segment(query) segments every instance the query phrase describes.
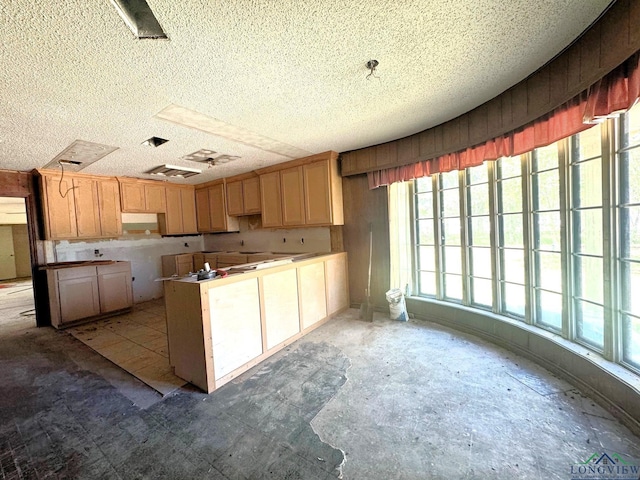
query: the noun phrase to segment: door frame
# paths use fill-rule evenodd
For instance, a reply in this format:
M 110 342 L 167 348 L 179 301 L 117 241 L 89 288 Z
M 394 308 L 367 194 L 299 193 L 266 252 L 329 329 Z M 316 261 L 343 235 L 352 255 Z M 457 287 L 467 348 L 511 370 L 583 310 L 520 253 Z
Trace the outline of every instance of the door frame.
M 31 172 L 25 172 L 0 170 L 0 196 L 21 198 L 25 199 L 32 279 L 36 321 L 38 327 L 51 325 L 48 307 L 48 292 L 45 271 L 40 271 L 39 266 L 46 264 L 44 245 L 44 240 L 42 236 L 42 230 L 39 226 L 42 222 L 38 207 L 40 195 L 36 176 Z

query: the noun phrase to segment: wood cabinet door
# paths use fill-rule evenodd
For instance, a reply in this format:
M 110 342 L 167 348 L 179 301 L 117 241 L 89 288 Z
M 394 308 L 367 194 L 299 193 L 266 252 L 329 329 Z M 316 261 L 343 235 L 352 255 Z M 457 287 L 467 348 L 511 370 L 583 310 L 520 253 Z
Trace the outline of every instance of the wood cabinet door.
M 260 177 L 255 177 L 243 180 L 243 194 L 244 214 L 257 214 L 261 212 Z
M 195 194 L 197 228 L 198 232 L 211 232 L 211 218 L 209 204 L 209 196 L 207 187 L 200 189 L 196 189 Z
M 280 170 L 281 179 L 282 199 L 282 224 L 288 226 L 298 226 L 305 225 L 305 211 L 303 173 L 302 166 Z
M 303 166 L 304 188 L 305 219 L 307 225 L 327 225 L 332 223 L 331 181 L 328 161 L 320 161 L 309 164 Z
M 66 323 L 100 314 L 100 307 L 98 283 L 97 276 L 95 275 L 85 277 L 65 279 L 59 281 L 58 286 L 61 323 Z
M 121 208 L 123 212 L 146 212 L 144 184 L 138 183 L 120 182 Z
M 262 226 L 266 228 L 282 226 L 282 200 L 280 176 L 280 172 L 277 171 L 260 175 L 260 196 L 262 208 L 261 210 L 262 218 Z
M 59 176 L 43 176 L 45 209 L 46 215 L 45 222 L 47 239 L 51 240 L 60 239 L 77 238 L 77 229 L 75 211 L 75 205 L 73 189 L 73 183 L 71 178 L 62 178 Z
M 162 233 L 171 234 L 176 234 L 183 233 L 182 211 L 181 204 L 181 187 L 172 187 L 168 186 L 166 189 L 166 205 L 165 220 L 166 232 Z
M 101 236 L 101 232 L 97 181 L 93 179 L 81 178 L 74 178 L 73 180 L 76 221 L 77 227 L 77 236 L 83 238 L 93 238 Z
M 211 222 L 211 231 L 225 231 L 227 227 L 226 216 L 226 201 L 224 187 L 223 183 L 209 187 L 209 207 Z
M 183 233 L 196 233 L 199 231 L 196 218 L 196 204 L 194 191 L 193 187 L 180 189 L 181 196 L 182 218 L 182 223 Z
M 176 273 L 180 276 L 184 276 L 194 271 L 193 256 L 192 254 L 183 254 L 179 255 L 176 255 L 175 262 L 176 260 Z
M 166 210 L 165 185 L 144 184 L 145 198 L 145 210 L 150 213 L 164 213 Z
M 100 313 L 106 313 L 131 307 L 133 305 L 132 290 L 132 281 L 130 268 L 123 268 L 120 264 L 113 265 L 98 266 L 98 283 L 100 303 Z
M 119 185 L 117 180 L 101 180 L 97 182 L 98 192 L 99 210 L 100 218 L 101 236 L 108 237 L 117 237 L 122 235 L 122 224 Z
M 228 215 L 233 216 L 239 216 L 244 214 L 243 191 L 243 181 L 237 181 L 235 182 L 231 182 L 226 184 L 227 207 L 227 211 Z

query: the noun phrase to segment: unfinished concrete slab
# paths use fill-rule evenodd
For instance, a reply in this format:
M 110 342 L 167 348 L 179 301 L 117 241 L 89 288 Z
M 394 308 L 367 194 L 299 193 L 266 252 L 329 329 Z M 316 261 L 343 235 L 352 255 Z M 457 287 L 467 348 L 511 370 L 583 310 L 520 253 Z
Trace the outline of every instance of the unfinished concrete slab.
M 5 388 L 0 400 L 0 459 L 3 478 L 198 478 L 350 479 L 483 478 L 568 479 L 571 467 L 598 452 L 615 452 L 631 464 L 640 460 L 640 440 L 594 402 L 561 379 L 525 359 L 477 338 L 425 322 L 392 322 L 377 314 L 372 324 L 358 320 L 358 311 L 350 310 L 208 396 L 188 387 L 163 397 L 64 332 L 45 329 L 25 328 L 0 337 L 0 380 Z

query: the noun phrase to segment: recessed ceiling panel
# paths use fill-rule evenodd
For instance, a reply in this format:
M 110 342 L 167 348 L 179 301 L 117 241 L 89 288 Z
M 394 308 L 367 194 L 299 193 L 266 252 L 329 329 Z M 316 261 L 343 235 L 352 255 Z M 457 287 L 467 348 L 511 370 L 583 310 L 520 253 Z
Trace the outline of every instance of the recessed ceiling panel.
M 306 151 L 250 131 L 246 129 L 229 124 L 217 119 L 196 111 L 177 105 L 169 105 L 154 116 L 186 127 L 195 129 L 241 143 L 256 148 L 291 158 L 297 158 L 309 155 L 311 152 Z

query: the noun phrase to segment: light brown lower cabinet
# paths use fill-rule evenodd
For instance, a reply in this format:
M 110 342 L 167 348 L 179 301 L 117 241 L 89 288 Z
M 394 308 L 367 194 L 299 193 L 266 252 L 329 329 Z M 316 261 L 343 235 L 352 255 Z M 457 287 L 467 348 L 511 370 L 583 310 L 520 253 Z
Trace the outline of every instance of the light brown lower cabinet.
M 61 328 L 94 319 L 131 308 L 133 303 L 131 267 L 129 262 L 115 262 L 106 264 L 92 265 L 88 262 L 78 266 L 57 268 L 53 267 L 45 267 L 48 285 L 51 322 L 54 327 Z
M 349 307 L 346 253 L 334 253 L 212 280 L 179 279 L 164 282 L 164 287 L 170 362 L 176 375 L 210 393 L 325 322 L 333 316 Z

